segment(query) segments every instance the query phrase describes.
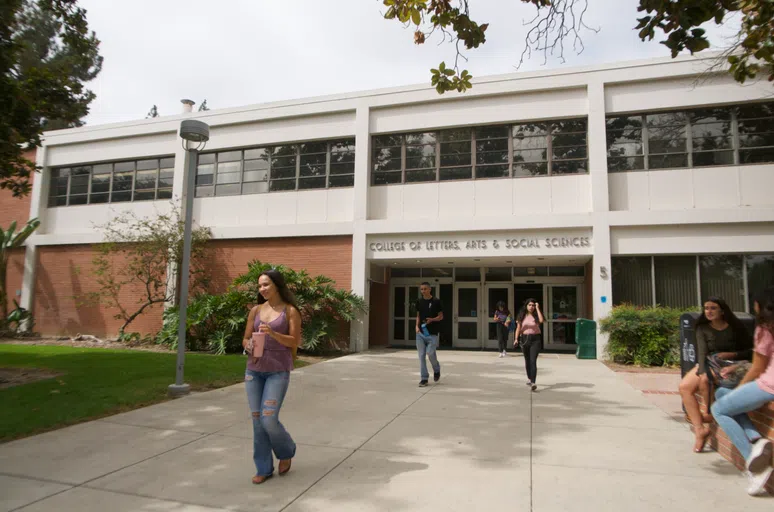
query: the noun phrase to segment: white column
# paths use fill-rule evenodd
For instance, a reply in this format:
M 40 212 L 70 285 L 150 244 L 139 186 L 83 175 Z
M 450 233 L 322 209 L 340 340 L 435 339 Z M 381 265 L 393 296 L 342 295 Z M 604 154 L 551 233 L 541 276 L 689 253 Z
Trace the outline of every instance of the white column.
M 38 218 L 42 222 L 35 234 L 45 233 L 46 227 L 42 214 L 46 212 L 44 206 L 48 194 L 49 170 L 46 165 L 46 147 L 42 146 L 37 149 L 36 156 L 36 164 L 41 166 L 41 171 L 34 178 L 30 195 L 30 208 L 29 219 Z M 23 273 L 20 306 L 25 309 L 32 312 L 34 297 L 34 292 L 36 276 L 37 246 L 35 242 L 36 237 L 34 233 L 25 243 L 24 271 Z
M 588 140 L 592 203 L 593 255 L 592 276 L 586 276 L 592 279 L 592 294 L 593 316 L 598 325 L 597 338 L 597 358 L 603 359 L 608 338 L 599 332 L 599 322 L 611 312 L 612 304 L 611 255 L 609 216 L 609 190 L 608 183 L 604 84 L 599 81 L 589 82 L 587 91 L 588 105 Z
M 356 111 L 355 128 L 356 146 L 354 192 L 354 223 L 352 242 L 352 267 L 351 284 L 352 292 L 369 300 L 370 288 L 368 269 L 368 263 L 366 259 L 366 236 L 365 227 L 368 211 L 368 197 L 370 177 L 370 111 L 368 105 L 358 106 Z M 369 322 L 368 312 L 360 315 L 351 323 L 350 338 L 350 350 L 358 352 L 368 349 Z

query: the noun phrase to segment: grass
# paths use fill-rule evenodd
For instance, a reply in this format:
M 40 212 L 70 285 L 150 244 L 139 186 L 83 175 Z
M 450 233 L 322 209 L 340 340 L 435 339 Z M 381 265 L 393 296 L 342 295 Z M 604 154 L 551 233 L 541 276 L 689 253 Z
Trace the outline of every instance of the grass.
M 1 344 L 0 349 L 0 367 L 35 368 L 50 370 L 62 374 L 55 378 L 29 383 L 0 390 L 0 442 L 30 435 L 126 411 L 166 400 L 167 386 L 175 381 L 176 354 L 140 351 L 79 348 L 57 346 Z M 243 380 L 246 360 L 242 355 L 215 356 L 206 354 L 187 353 L 185 363 L 185 380 L 193 390 L 201 391 L 235 384 Z M 296 361 L 296 367 L 305 366 L 304 362 Z

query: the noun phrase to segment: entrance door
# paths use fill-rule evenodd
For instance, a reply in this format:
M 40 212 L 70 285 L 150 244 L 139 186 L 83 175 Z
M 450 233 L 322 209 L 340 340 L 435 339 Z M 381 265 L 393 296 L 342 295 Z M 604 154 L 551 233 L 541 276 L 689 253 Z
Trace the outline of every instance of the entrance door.
M 492 319 L 497 306 L 498 301 L 503 301 L 506 305 L 507 309 L 513 313 L 514 309 L 513 298 L 513 286 L 509 283 L 505 284 L 485 284 L 486 302 L 485 310 L 487 315 L 487 321 L 485 331 L 486 335 L 485 340 L 485 348 L 490 349 L 498 349 L 497 332 L 497 323 Z
M 397 284 L 392 286 L 392 315 L 393 319 L 391 344 L 395 346 L 415 346 L 415 331 L 417 310 L 416 305 L 417 301 L 421 296 L 418 285 L 411 285 Z M 438 290 L 437 286 L 431 285 L 431 289 L 434 297 Z
M 547 308 L 544 312 L 548 326 L 546 330 L 548 334 L 548 344 L 555 348 L 567 347 L 575 344 L 575 322 L 579 318 L 581 310 L 581 294 L 579 285 L 546 285 L 548 301 Z
M 481 299 L 480 294 L 480 283 L 455 283 L 454 331 L 454 347 L 467 348 L 480 348 L 482 344 L 479 338 L 479 319 Z

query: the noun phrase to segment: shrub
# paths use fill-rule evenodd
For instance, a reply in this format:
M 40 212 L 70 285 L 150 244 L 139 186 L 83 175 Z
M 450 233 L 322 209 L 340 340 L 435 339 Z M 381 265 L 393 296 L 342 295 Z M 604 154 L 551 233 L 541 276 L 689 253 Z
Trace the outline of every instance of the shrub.
M 336 347 L 339 340 L 338 326 L 354 320 L 358 312 L 365 311 L 367 307 L 364 299 L 348 291 L 336 289 L 333 285 L 334 281 L 326 276 L 311 277 L 304 270 L 298 271 L 282 266 L 275 266 L 257 261 L 249 262 L 247 272 L 234 280 L 225 293 L 220 295 L 200 294 L 191 299 L 187 313 L 188 346 L 189 350 L 207 350 L 219 354 L 241 351 L 244 328 L 250 308 L 256 303 L 258 295 L 258 277 L 263 271 L 273 268 L 282 273 L 290 290 L 294 293 L 302 319 L 302 348 L 309 351 L 317 351 L 330 347 Z M 157 342 L 171 346 L 177 345 L 178 308 L 168 308 L 164 314 L 164 325 L 157 338 Z
M 607 354 L 613 362 L 643 366 L 675 366 L 679 364 L 680 354 L 679 329 L 679 317 L 687 310 L 661 307 L 651 307 L 641 308 L 626 304 L 613 308 L 611 314 L 600 322 L 601 332 L 609 335 Z

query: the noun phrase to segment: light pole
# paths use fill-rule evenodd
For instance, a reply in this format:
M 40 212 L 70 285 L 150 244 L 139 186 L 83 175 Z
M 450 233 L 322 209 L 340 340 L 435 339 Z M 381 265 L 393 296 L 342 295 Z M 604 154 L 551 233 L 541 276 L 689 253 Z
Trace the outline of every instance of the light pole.
M 206 123 L 195 120 L 183 120 L 180 126 L 180 135 L 183 140 L 183 146 L 186 151 L 185 160 L 185 178 L 184 189 L 185 205 L 184 238 L 183 252 L 180 273 L 180 287 L 178 291 L 179 303 L 179 319 L 177 353 L 176 376 L 175 383 L 168 386 L 168 394 L 174 397 L 186 395 L 190 392 L 190 385 L 184 383 L 184 368 L 186 341 L 187 307 L 188 297 L 190 258 L 192 239 L 192 215 L 195 186 L 195 180 L 198 152 L 203 149 L 209 138 L 209 127 Z

